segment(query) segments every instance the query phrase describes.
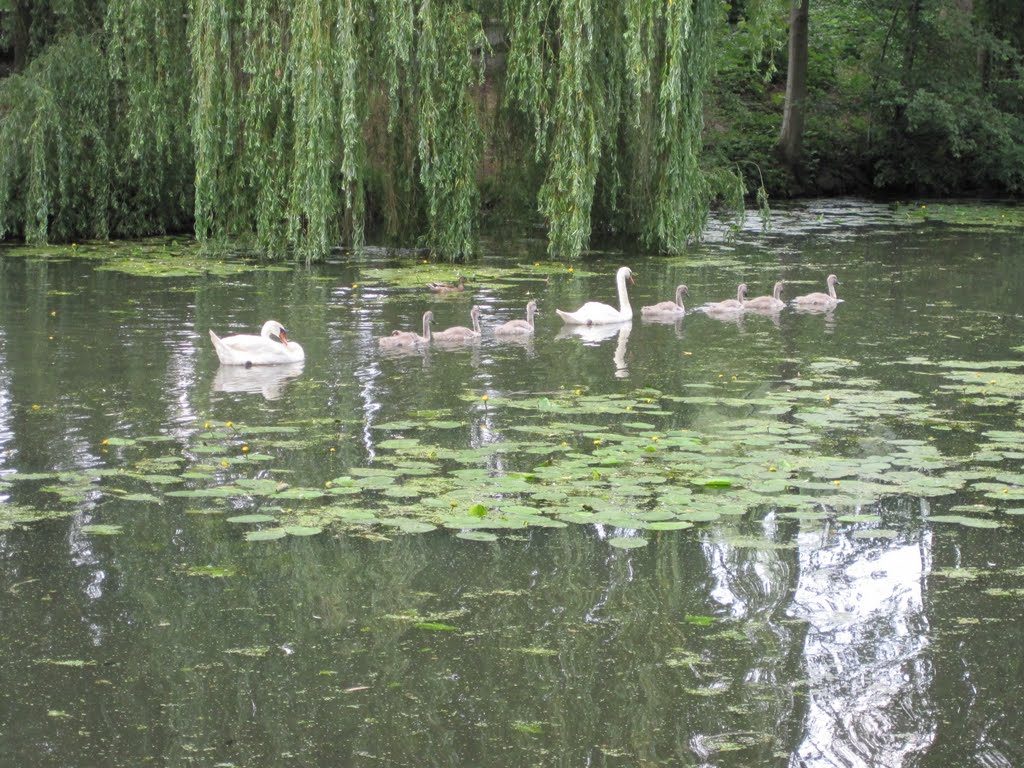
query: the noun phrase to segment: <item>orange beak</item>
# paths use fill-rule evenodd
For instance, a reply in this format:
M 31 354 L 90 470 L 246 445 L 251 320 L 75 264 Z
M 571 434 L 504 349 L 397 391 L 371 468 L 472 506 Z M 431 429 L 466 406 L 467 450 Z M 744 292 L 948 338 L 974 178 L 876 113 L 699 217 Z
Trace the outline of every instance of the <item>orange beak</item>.
M 286 336 L 286 331 L 282 328 L 280 331 L 279 336 L 281 343 L 286 347 L 288 343 Z

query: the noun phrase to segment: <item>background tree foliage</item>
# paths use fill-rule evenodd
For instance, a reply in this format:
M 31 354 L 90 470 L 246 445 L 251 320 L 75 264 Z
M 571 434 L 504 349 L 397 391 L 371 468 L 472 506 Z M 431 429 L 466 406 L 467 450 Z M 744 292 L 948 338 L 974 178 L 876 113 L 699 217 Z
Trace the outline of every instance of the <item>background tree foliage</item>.
M 775 195 L 879 191 L 1018 194 L 1024 186 L 1024 6 L 1007 0 L 810 0 L 808 89 L 799 173 L 775 156 L 782 111 L 789 2 L 778 0 L 487 0 L 0 0 L 0 52 L 10 76 L 0 79 L 0 235 L 33 241 L 140 235 L 192 229 L 203 240 L 246 240 L 267 256 L 318 259 L 338 244 L 360 245 L 367 233 L 457 260 L 473 253 L 481 220 L 538 216 L 546 226 L 551 255 L 571 259 L 586 249 L 594 232 L 625 235 L 652 249 L 677 253 L 701 233 L 714 200 L 738 201 L 764 180 Z
M 772 195 L 867 193 L 934 195 L 1020 195 L 1024 188 L 1024 5 L 1018 0 L 810 0 L 808 84 L 801 173 L 794 175 L 773 157 L 782 113 L 784 75 L 788 62 L 765 57 L 753 71 L 742 39 L 746 33 L 741 19 L 723 47 L 708 113 L 713 130 L 705 133 L 707 153 L 720 160 L 745 158 L 757 160 Z M 747 181 L 760 177 L 746 164 Z

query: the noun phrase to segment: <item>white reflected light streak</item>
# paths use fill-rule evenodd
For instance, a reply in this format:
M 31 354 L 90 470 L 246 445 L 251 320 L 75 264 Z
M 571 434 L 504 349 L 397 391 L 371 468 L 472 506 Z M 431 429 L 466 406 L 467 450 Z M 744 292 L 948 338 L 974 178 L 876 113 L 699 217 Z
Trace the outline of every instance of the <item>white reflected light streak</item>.
M 808 622 L 803 655 L 808 683 L 808 703 L 802 738 L 791 758 L 790 765 L 799 768 L 900 766 L 924 752 L 933 741 L 937 727 L 926 703 L 933 672 L 923 653 L 928 643 L 929 629 L 924 610 L 924 585 L 931 566 L 931 534 L 926 532 L 906 544 L 888 543 L 884 545 L 842 537 L 824 549 L 818 532 L 800 534 L 800 574 L 791 614 Z

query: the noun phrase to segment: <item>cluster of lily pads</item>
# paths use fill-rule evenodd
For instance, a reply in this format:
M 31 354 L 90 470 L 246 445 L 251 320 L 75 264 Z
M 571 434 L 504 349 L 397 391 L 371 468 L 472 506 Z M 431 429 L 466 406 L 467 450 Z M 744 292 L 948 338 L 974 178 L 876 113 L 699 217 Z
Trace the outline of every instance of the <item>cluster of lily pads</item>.
M 502 396 L 465 392 L 459 412 L 435 412 L 372 425 L 373 459 L 343 464 L 338 456 L 371 453 L 339 449 L 338 426 L 321 419 L 261 426 L 216 421 L 198 424 L 187 440 L 166 435 L 108 437 L 99 448 L 107 466 L 68 473 L 11 473 L 0 479 L 0 529 L 79 511 L 90 512 L 90 533 L 117 533 L 123 506 L 181 503 L 192 514 L 221 514 L 251 542 L 331 532 L 376 538 L 448 528 L 464 539 L 488 541 L 530 528 L 584 525 L 599 527 L 615 547 L 642 546 L 659 531 L 676 531 L 728 517 L 763 516 L 848 527 L 852 535 L 892 537 L 898 527 L 913 524 L 879 502 L 893 496 L 938 499 L 962 492 L 978 498 L 935 511 L 928 521 L 998 528 L 1021 511 L 1012 507 L 1024 498 L 1024 474 L 1009 468 L 1024 458 L 1024 434 L 1011 430 L 988 429 L 971 455 L 946 455 L 936 437 L 958 426 L 946 409 L 914 393 L 881 389 L 875 381 L 857 376 L 853 360 L 821 359 L 810 365 L 811 376 L 752 391 L 742 382 L 688 385 L 680 395 L 648 389 L 600 396 L 581 389 L 531 395 Z M 952 402 L 970 405 L 980 397 L 1010 402 L 1007 393 L 1019 383 L 982 367 L 941 365 Z M 467 448 L 464 436 L 472 422 L 485 422 L 489 442 Z M 19 504 L 23 484 L 26 497 L 52 499 L 46 506 Z M 767 541 L 738 539 L 735 546 L 768 546 Z M 909 365 L 940 365 L 917 357 Z

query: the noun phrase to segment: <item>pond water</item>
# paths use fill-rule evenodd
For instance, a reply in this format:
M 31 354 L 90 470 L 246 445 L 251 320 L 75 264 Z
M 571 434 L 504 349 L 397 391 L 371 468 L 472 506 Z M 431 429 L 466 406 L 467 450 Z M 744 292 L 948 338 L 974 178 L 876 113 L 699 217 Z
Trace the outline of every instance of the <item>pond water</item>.
M 488 241 L 480 262 L 450 269 L 381 250 L 311 268 L 234 269 L 237 265 L 182 259 L 192 269 L 170 270 L 150 252 L 185 251 L 176 242 L 0 252 L 0 764 L 24 766 L 110 765 L 1013 766 L 1023 764 L 1024 432 L 1020 431 L 1024 370 L 1024 274 L 1020 229 L 945 224 L 852 200 L 777 211 L 769 232 L 751 222 L 735 238 L 712 237 L 679 259 L 607 249 L 571 266 L 548 262 L 541 242 L 518 236 Z M 633 307 L 670 299 L 678 282 L 689 285 L 688 309 L 733 296 L 741 280 L 758 296 L 783 278 L 785 298 L 824 288 L 826 274 L 837 273 L 842 303 L 829 312 L 719 318 L 689 311 L 684 320 L 567 333 L 555 312 L 594 299 L 615 304 L 614 273 L 622 263 L 634 268 Z M 220 368 L 207 333 L 255 332 L 272 317 L 307 351 L 305 364 L 275 368 Z M 378 349 L 377 339 L 395 329 L 418 330 L 423 311 L 433 309 L 436 329 L 467 324 L 473 303 L 483 308 L 484 337 L 478 343 L 400 352 Z M 531 341 L 498 341 L 488 329 L 523 313 L 531 298 L 541 309 Z M 466 275 L 466 291 L 436 296 L 425 283 Z

